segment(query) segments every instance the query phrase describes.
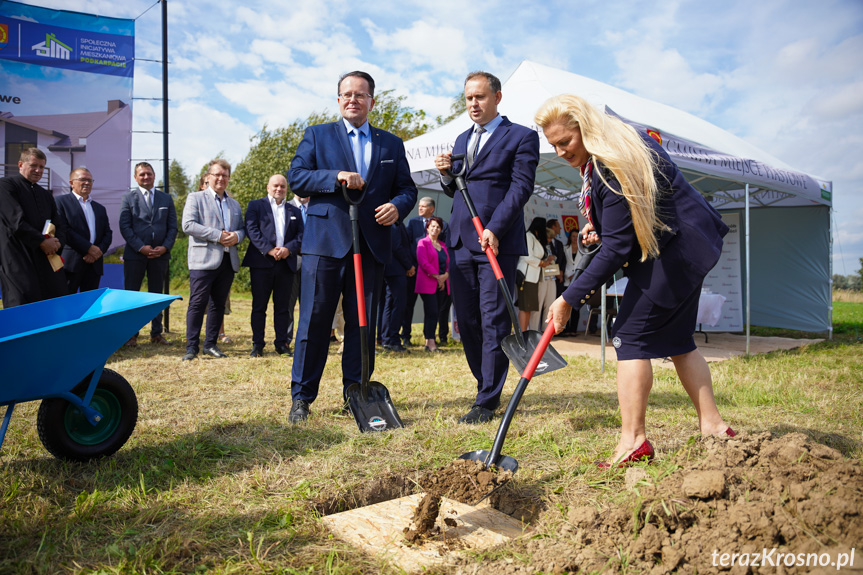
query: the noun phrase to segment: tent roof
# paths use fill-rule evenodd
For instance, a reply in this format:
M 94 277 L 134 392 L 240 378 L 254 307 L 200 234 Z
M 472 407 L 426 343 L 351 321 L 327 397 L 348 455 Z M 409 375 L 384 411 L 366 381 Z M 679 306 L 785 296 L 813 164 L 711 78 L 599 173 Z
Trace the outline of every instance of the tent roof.
M 743 200 L 743 184 L 749 183 L 753 205 L 806 205 L 831 203 L 832 184 L 808 174 L 802 173 L 738 137 L 710 123 L 690 114 L 582 76 L 524 60 L 503 86 L 500 111 L 512 121 L 533 128 L 543 135 L 533 120 L 534 112 L 551 96 L 567 93 L 579 94 L 597 107 L 619 116 L 639 130 L 651 130 L 694 186 L 709 197 L 714 206 L 724 208 L 741 207 Z M 451 150 L 458 135 L 469 127 L 470 121 L 466 113 L 449 123 L 405 143 L 406 152 L 417 185 L 437 187 L 438 173 L 433 166 L 433 158 L 441 152 Z M 541 137 L 540 158 L 536 182 L 548 197 L 567 197 L 580 187 L 581 179 L 576 170 L 557 157 L 548 142 Z

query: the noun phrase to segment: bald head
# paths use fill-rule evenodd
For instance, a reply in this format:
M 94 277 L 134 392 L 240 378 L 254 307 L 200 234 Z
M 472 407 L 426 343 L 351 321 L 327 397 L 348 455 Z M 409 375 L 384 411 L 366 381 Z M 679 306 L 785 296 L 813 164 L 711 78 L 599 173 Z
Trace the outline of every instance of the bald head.
M 278 205 L 280 204 L 285 200 L 287 192 L 287 180 L 282 174 L 275 174 L 270 177 L 267 186 L 267 194 L 274 199 Z

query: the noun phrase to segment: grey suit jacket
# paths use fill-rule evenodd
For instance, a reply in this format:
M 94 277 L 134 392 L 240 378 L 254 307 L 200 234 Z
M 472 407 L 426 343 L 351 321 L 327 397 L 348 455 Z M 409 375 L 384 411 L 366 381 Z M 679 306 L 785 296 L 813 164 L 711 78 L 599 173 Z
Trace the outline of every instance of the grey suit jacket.
M 182 219 L 182 230 L 189 236 L 188 253 L 188 266 L 190 270 L 213 270 L 219 268 L 226 250 L 230 253 L 232 267 L 236 273 L 239 269 L 240 263 L 237 246 L 246 238 L 242 211 L 238 202 L 226 195 L 223 208 L 228 221 L 223 222 L 218 203 L 211 188 L 189 194 L 184 207 Z M 226 248 L 218 242 L 222 231 L 237 232 L 239 240 L 236 245 Z

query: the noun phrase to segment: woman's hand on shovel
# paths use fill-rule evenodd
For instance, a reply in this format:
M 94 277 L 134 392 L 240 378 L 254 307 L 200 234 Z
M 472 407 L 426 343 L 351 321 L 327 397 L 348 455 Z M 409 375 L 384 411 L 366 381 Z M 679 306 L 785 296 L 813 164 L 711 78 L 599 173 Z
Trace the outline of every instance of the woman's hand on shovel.
M 546 323 L 553 323 L 555 328 L 555 334 L 559 334 L 566 326 L 571 316 L 572 308 L 562 297 L 559 297 L 550 305 Z

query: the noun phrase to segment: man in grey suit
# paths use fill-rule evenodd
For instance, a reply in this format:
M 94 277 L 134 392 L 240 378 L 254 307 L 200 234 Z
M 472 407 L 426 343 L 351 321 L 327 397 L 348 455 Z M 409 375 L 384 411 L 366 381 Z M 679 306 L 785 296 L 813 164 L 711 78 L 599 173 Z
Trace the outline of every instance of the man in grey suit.
M 182 230 L 189 236 L 188 255 L 188 264 L 190 272 L 190 296 L 187 314 L 186 353 L 183 357 L 183 361 L 195 359 L 199 351 L 200 334 L 203 322 L 204 311 L 207 310 L 207 322 L 203 353 L 218 358 L 228 357 L 216 345 L 225 310 L 225 302 L 229 294 L 234 275 L 239 269 L 240 262 L 237 245 L 246 238 L 242 211 L 238 202 L 227 195 L 226 190 L 231 171 L 230 163 L 218 157 L 210 162 L 207 173 L 209 187 L 205 190 L 189 194 L 184 207 L 182 219 Z
M 59 196 L 55 201 L 58 209 L 66 224 L 67 243 L 63 247 L 61 255 L 64 260 L 64 266 L 69 294 L 98 289 L 103 272 L 103 255 L 110 247 L 113 236 L 106 210 L 103 206 L 90 197 L 94 182 L 91 172 L 86 168 L 76 168 L 70 175 L 71 193 Z
M 154 189 L 155 173 L 150 163 L 142 162 L 135 165 L 134 176 L 139 187 L 123 195 L 119 220 L 120 232 L 126 242 L 123 256 L 124 290 L 139 291 L 145 274 L 148 280 L 148 293 L 164 293 L 171 251 L 177 235 L 177 218 L 172 198 L 167 193 Z M 151 322 L 151 342 L 166 345 L 170 342 L 163 337 L 162 311 Z M 126 343 L 130 346 L 137 346 L 137 333 Z

